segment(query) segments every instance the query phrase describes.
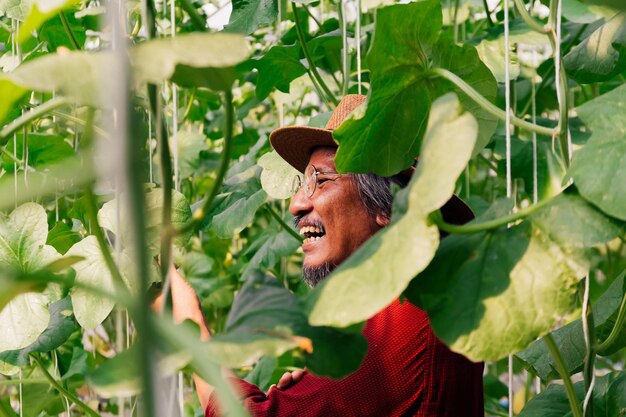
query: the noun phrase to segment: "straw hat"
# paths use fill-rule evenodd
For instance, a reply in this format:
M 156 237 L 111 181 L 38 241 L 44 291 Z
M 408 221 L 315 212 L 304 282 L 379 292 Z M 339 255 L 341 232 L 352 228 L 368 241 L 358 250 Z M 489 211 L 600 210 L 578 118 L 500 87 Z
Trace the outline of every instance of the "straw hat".
M 320 128 L 305 126 L 294 126 L 278 128 L 270 134 L 270 141 L 273 147 L 282 158 L 300 172 L 304 172 L 315 147 L 338 147 L 338 144 L 334 141 L 332 133 L 357 107 L 366 101 L 366 96 L 362 95 L 351 94 L 344 97 L 338 105 L 324 128 Z M 474 218 L 473 212 L 461 199 L 455 195 L 441 208 L 442 214 L 446 222 L 454 224 L 464 224 Z M 415 168 L 410 167 L 396 175 L 404 177 L 410 177 Z

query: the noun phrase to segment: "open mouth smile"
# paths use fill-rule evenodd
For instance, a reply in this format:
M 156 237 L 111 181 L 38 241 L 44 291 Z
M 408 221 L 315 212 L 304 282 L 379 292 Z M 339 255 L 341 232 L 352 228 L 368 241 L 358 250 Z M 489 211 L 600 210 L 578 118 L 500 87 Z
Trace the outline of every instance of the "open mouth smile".
M 321 239 L 325 236 L 325 231 L 322 225 L 317 226 L 305 226 L 300 228 L 299 233 L 305 237 L 303 244 L 312 242 L 317 241 Z

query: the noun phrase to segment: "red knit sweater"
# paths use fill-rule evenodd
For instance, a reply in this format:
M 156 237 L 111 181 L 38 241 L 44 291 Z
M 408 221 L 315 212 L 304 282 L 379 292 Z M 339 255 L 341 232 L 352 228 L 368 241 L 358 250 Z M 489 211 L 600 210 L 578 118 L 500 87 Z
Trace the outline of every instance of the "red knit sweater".
M 288 389 L 280 390 L 273 388 L 266 394 L 257 387 L 239 379 L 232 381 L 241 394 L 241 398 L 251 415 L 258 417 L 368 416 L 469 417 L 483 416 L 482 363 L 473 363 L 461 356 L 452 352 L 436 338 L 430 327 L 426 313 L 407 301 L 401 304 L 396 301 L 367 321 L 363 332 L 368 342 L 368 351 L 360 369 L 339 381 L 306 373 L 301 380 Z M 205 416 L 217 416 L 216 398 L 212 397 Z

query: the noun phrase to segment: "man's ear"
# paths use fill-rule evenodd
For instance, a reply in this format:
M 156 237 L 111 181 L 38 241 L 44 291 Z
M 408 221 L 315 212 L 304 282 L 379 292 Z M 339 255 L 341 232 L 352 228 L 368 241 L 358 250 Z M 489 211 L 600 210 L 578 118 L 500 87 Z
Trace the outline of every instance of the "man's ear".
M 377 214 L 375 219 L 378 226 L 382 228 L 383 227 L 387 226 L 390 222 L 390 218 L 382 214 Z

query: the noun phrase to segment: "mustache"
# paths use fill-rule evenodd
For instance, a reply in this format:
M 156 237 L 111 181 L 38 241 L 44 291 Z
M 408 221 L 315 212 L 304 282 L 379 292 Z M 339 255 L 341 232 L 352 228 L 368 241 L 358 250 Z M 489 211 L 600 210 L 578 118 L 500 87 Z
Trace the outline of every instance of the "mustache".
M 324 230 L 324 226 L 322 222 L 318 220 L 307 220 L 304 215 L 296 215 L 293 220 L 293 224 L 296 229 L 300 228 L 301 221 L 307 225 L 318 227 Z

